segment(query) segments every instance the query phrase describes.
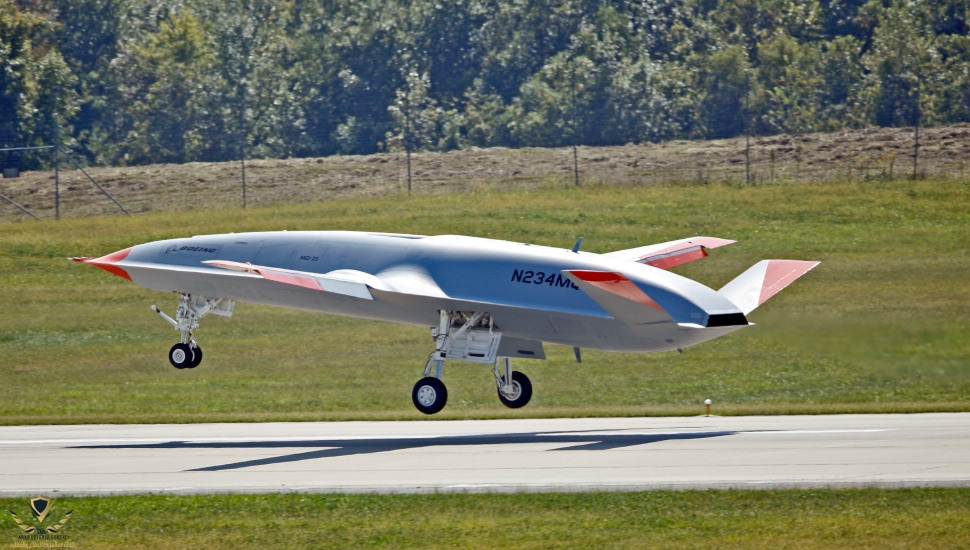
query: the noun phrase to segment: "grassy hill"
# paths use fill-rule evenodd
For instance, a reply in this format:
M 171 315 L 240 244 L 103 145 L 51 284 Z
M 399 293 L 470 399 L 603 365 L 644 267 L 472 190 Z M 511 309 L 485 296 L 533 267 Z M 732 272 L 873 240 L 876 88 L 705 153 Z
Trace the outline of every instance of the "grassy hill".
M 432 344 L 425 329 L 239 303 L 233 319 L 205 318 L 198 336 L 207 353 L 203 366 L 188 372 L 169 367 L 165 354 L 177 335 L 147 307 L 152 303 L 172 312 L 175 296 L 149 291 L 89 266 L 67 262 L 66 256 L 103 254 L 146 241 L 197 234 L 253 230 L 346 229 L 434 234 L 457 233 L 567 247 L 582 234 L 586 251 L 602 252 L 698 234 L 737 239 L 740 243 L 714 252 L 710 258 L 678 268 L 680 273 L 717 288 L 761 258 L 822 259 L 822 265 L 750 316 L 759 325 L 679 353 L 638 355 L 586 351 L 580 368 L 568 348 L 548 346 L 549 361 L 518 361 L 534 382 L 536 394 L 529 407 L 513 412 L 499 405 L 487 367 L 451 362 L 445 372 L 451 401 L 439 418 L 600 415 L 699 414 L 704 398 L 712 398 L 717 414 L 970 410 L 970 280 L 970 258 L 965 243 L 970 215 L 970 182 L 956 179 L 810 183 L 783 183 L 746 187 L 725 183 L 634 186 L 591 185 L 577 188 L 392 197 L 239 209 L 196 210 L 63 220 L 59 223 L 18 222 L 2 226 L 0 241 L 0 423 L 142 422 L 418 418 L 409 396 Z

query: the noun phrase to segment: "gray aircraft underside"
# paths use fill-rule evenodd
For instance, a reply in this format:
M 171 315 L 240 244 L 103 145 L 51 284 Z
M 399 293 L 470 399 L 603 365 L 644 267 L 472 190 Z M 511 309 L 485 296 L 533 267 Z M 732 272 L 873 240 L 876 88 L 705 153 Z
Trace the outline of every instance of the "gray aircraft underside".
M 149 289 L 180 293 L 178 322 L 156 309 L 182 333 L 182 355 L 201 362 L 201 351 L 191 334 L 206 313 L 230 315 L 235 301 L 286 307 L 429 327 L 438 343 L 425 375 L 436 361 L 439 380 L 443 360 L 492 361 L 502 357 L 545 358 L 542 342 L 560 344 L 580 348 L 626 352 L 651 352 L 678 349 L 716 338 L 749 325 L 745 315 L 819 263 L 784 260 L 763 260 L 718 291 L 671 272 L 668 268 L 705 257 L 708 250 L 734 242 L 702 236 L 604 254 L 578 251 L 581 239 L 573 250 L 457 235 L 428 236 L 340 231 L 285 231 L 196 236 L 141 244 L 100 258 L 78 258 Z M 456 353 L 462 339 L 495 343 L 483 353 Z M 500 398 L 514 376 L 507 361 L 505 379 L 495 366 Z M 414 402 L 423 412 L 437 412 L 441 407 L 422 408 L 416 386 Z M 422 387 L 432 396 L 421 402 L 434 402 L 434 388 Z

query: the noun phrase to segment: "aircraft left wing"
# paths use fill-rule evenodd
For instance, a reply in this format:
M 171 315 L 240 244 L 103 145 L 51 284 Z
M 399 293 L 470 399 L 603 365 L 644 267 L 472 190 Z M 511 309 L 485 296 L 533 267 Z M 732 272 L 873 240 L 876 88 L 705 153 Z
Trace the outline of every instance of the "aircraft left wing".
M 737 241 L 710 237 L 698 236 L 695 237 L 607 253 L 602 255 L 610 258 L 647 264 L 665 270 L 709 256 L 706 249 L 711 249 L 732 244 Z
M 376 277 L 365 273 L 348 270 L 340 270 L 339 274 L 321 274 L 255 265 L 251 264 L 224 260 L 210 260 L 201 263 L 215 267 L 229 270 L 255 274 L 265 279 L 285 284 L 303 287 L 308 289 L 334 293 L 370 300 L 374 299 L 367 286 L 383 289 L 386 285 Z

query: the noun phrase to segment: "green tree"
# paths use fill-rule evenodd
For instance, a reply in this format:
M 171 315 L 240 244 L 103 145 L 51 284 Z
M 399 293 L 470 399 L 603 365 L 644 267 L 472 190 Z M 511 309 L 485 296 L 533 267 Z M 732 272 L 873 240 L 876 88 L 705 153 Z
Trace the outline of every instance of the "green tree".
M 118 95 L 119 84 L 110 65 L 118 56 L 123 39 L 136 21 L 131 10 L 135 0 L 48 0 L 46 8 L 57 23 L 53 38 L 66 63 L 76 77 L 74 89 L 78 100 L 77 111 L 72 121 L 74 137 L 78 140 L 77 156 L 111 164 L 117 160 L 118 143 L 124 141 L 124 135 L 119 133 L 116 125 L 121 99 Z
M 35 83 L 30 69 L 33 62 L 33 41 L 44 25 L 46 20 L 34 14 L 21 11 L 13 0 L 0 0 L 0 141 L 5 146 L 22 146 L 29 142 L 33 129 L 33 104 L 31 100 L 35 93 Z
M 219 160 L 238 158 L 242 147 L 246 147 L 247 155 L 285 157 L 291 153 L 291 144 L 282 138 L 286 127 L 301 124 L 301 112 L 292 92 L 289 71 L 292 66 L 289 40 L 285 32 L 291 19 L 290 4 L 268 0 L 205 0 L 198 3 L 197 12 L 206 24 L 221 85 L 206 92 L 213 108 L 218 109 L 224 137 L 220 142 Z
M 936 73 L 939 66 L 939 58 L 934 42 L 935 36 L 925 20 L 919 18 L 908 2 L 897 1 L 888 7 L 879 10 L 879 23 L 874 34 L 872 47 L 863 57 L 863 62 L 868 70 L 866 99 L 869 107 L 871 120 L 879 126 L 907 126 L 915 123 L 917 115 L 917 95 L 922 96 L 922 101 L 931 103 L 940 79 Z
M 157 32 L 148 34 L 116 63 L 124 75 L 122 91 L 128 106 L 127 112 L 128 126 L 123 159 L 125 163 L 167 162 L 178 163 L 218 158 L 222 152 L 218 147 L 226 140 L 220 135 L 226 128 L 218 116 L 220 111 L 217 105 L 212 105 L 209 93 L 224 88 L 214 67 L 214 56 L 203 26 L 191 10 L 185 9 L 180 13 L 168 15 L 160 24 Z
M 760 64 L 758 72 L 760 84 L 765 90 L 763 113 L 760 118 L 762 132 L 769 133 L 782 132 L 797 133 L 821 130 L 823 121 L 819 118 L 820 104 L 820 91 L 824 84 L 819 68 L 819 51 L 810 44 L 801 44 L 789 36 L 781 35 L 759 46 Z
M 730 46 L 714 53 L 706 59 L 701 76 L 701 83 L 705 93 L 701 100 L 702 124 L 707 137 L 716 138 L 734 137 L 743 133 L 749 128 L 749 121 L 758 112 L 757 91 L 757 75 L 748 62 L 744 49 L 740 46 Z
M 16 3 L 8 0 L 0 0 L 0 145 L 7 147 L 42 146 L 54 144 L 55 116 L 60 127 L 60 140 L 66 146 L 71 146 L 71 128 L 68 122 L 76 113 L 78 103 L 73 91 L 76 79 L 57 49 L 48 42 L 55 25 L 42 15 L 21 10 Z M 29 165 L 39 162 L 42 167 L 49 163 L 49 155 L 44 152 L 8 153 L 5 158 Z
M 394 151 L 407 150 L 445 150 L 457 148 L 461 145 L 461 135 L 462 119 L 456 109 L 446 110 L 440 107 L 435 99 L 429 96 L 430 80 L 428 73 L 421 75 L 411 70 L 406 76 L 405 86 L 396 92 L 395 99 L 389 109 L 394 121 L 394 130 L 386 135 L 388 150 Z

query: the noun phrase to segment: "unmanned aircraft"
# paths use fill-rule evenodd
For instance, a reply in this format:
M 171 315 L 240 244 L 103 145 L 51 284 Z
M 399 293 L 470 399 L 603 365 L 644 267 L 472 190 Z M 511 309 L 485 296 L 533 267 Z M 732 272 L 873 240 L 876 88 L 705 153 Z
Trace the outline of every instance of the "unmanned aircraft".
M 707 250 L 736 242 L 712 237 L 695 237 L 602 254 L 581 252 L 582 237 L 571 250 L 491 239 L 452 235 L 427 236 L 403 234 L 336 231 L 281 231 L 198 236 L 140 244 L 99 258 L 71 258 L 97 267 L 149 289 L 179 294 L 175 319 L 150 306 L 182 335 L 169 352 L 170 363 L 178 369 L 198 367 L 204 355 L 194 335 L 206 314 L 231 316 L 236 301 L 278 306 L 430 327 L 435 346 L 411 395 L 415 408 L 429 415 L 444 408 L 448 394 L 442 379 L 445 361 L 464 361 L 491 365 L 500 401 L 509 408 L 520 408 L 531 400 L 532 384 L 524 373 L 512 370 L 512 358 L 545 359 L 543 342 L 572 346 L 579 362 L 582 348 L 623 352 L 654 352 L 674 350 L 708 341 L 751 325 L 745 316 L 819 263 L 815 261 L 762 260 L 717 291 L 666 270 L 708 256 Z

